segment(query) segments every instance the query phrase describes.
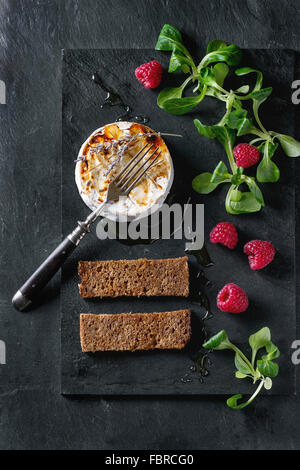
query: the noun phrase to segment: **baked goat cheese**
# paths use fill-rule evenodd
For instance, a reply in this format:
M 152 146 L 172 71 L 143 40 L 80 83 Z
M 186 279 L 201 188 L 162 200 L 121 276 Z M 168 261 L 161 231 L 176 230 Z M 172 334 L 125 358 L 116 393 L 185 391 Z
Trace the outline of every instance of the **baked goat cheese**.
M 138 165 L 141 166 L 156 148 L 157 151 L 146 165 L 146 168 L 161 150 L 160 155 L 153 166 L 145 174 L 127 196 L 105 204 L 101 215 L 113 220 L 117 220 L 121 217 L 127 217 L 131 220 L 140 216 L 144 217 L 150 213 L 152 208 L 159 208 L 167 196 L 172 184 L 174 171 L 171 157 L 168 148 L 159 133 L 142 124 L 123 121 L 106 125 L 95 130 L 81 146 L 76 162 L 75 173 L 75 180 L 80 194 L 84 202 L 92 211 L 105 201 L 109 184 L 112 180 L 146 144 L 151 145 L 151 149 Z

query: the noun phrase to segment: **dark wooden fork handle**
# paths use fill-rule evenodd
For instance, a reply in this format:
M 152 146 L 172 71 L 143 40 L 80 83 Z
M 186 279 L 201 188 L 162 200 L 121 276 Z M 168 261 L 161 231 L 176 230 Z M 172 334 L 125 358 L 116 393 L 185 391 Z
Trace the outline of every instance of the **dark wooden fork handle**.
M 26 309 L 36 298 L 40 292 L 55 274 L 78 245 L 81 240 L 89 230 L 89 226 L 84 222 L 78 222 L 78 225 L 73 232 L 68 235 L 46 259 L 29 278 L 15 294 L 12 300 L 12 304 L 17 310 L 22 311 Z

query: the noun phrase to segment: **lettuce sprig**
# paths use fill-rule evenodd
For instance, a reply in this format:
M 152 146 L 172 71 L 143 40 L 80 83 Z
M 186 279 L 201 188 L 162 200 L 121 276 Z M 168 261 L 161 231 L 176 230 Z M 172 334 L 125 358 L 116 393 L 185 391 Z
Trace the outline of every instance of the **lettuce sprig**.
M 208 194 L 214 191 L 220 184 L 229 183 L 229 187 L 225 201 L 226 211 L 231 214 L 237 214 L 257 212 L 265 205 L 263 195 L 257 183 L 276 183 L 280 177 L 280 170 L 273 160 L 275 152 L 280 144 L 285 154 L 290 157 L 300 157 L 300 143 L 292 137 L 273 131 L 268 131 L 262 123 L 259 114 L 260 105 L 272 94 L 272 87 L 263 87 L 263 75 L 261 71 L 249 67 L 237 68 L 234 73 L 239 77 L 256 74 L 256 81 L 252 90 L 245 84 L 234 90 L 227 91 L 224 87 L 224 82 L 231 67 L 235 67 L 241 62 L 242 52 L 240 48 L 233 44 L 229 45 L 219 40 L 214 40 L 209 43 L 205 55 L 197 66 L 188 50 L 185 46 L 180 32 L 173 26 L 166 24 L 161 30 L 156 46 L 156 50 L 171 51 L 168 73 L 182 72 L 186 74 L 186 78 L 180 86 L 164 88 L 159 94 L 157 100 L 158 106 L 171 114 L 182 115 L 187 113 L 198 106 L 207 96 L 224 102 L 225 112 L 222 118 L 213 126 L 207 126 L 198 119 L 194 119 L 194 124 L 201 135 L 207 138 L 218 140 L 225 150 L 228 159 L 229 167 L 221 160 L 213 171 L 200 174 L 193 179 L 192 185 L 194 190 L 201 194 Z M 252 135 L 251 145 L 257 146 L 263 156 L 258 166 L 255 178 L 245 175 L 242 167 L 237 167 L 233 154 L 233 148 L 237 138 L 246 135 Z M 184 91 L 193 84 L 193 96 L 185 96 Z M 243 107 L 247 101 L 252 103 L 252 115 Z M 243 187 L 247 187 L 247 191 L 241 191 Z

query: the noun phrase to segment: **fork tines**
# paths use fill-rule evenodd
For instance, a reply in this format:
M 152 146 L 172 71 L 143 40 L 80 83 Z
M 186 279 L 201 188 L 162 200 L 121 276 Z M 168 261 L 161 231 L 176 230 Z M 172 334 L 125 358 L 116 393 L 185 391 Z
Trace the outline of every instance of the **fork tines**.
M 117 187 L 123 190 L 128 194 L 138 182 L 144 175 L 156 162 L 161 153 L 160 149 L 156 147 L 150 154 L 144 162 L 139 166 L 139 164 L 146 156 L 155 145 L 146 143 L 142 148 L 130 161 L 120 172 L 113 180 L 112 182 L 115 183 Z M 147 164 L 153 157 L 153 160 L 147 166 Z M 147 148 L 148 144 L 150 146 Z M 160 151 L 157 153 L 158 149 Z M 155 153 L 157 155 L 154 157 Z

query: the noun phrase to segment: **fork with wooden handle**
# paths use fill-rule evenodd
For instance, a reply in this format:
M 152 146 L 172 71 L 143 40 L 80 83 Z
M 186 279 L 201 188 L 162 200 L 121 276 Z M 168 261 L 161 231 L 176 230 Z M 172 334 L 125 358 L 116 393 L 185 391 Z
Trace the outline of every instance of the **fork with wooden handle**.
M 77 227 L 68 235 L 29 278 L 16 293 L 12 300 L 12 304 L 17 310 L 22 311 L 32 303 L 41 290 L 49 281 L 54 275 L 78 245 L 82 239 L 90 230 L 91 225 L 101 213 L 105 204 L 111 201 L 117 200 L 122 196 L 127 196 L 134 187 L 151 167 L 155 164 L 161 153 L 159 149 L 147 143 L 112 180 L 109 185 L 105 201 L 83 221 L 78 221 Z

